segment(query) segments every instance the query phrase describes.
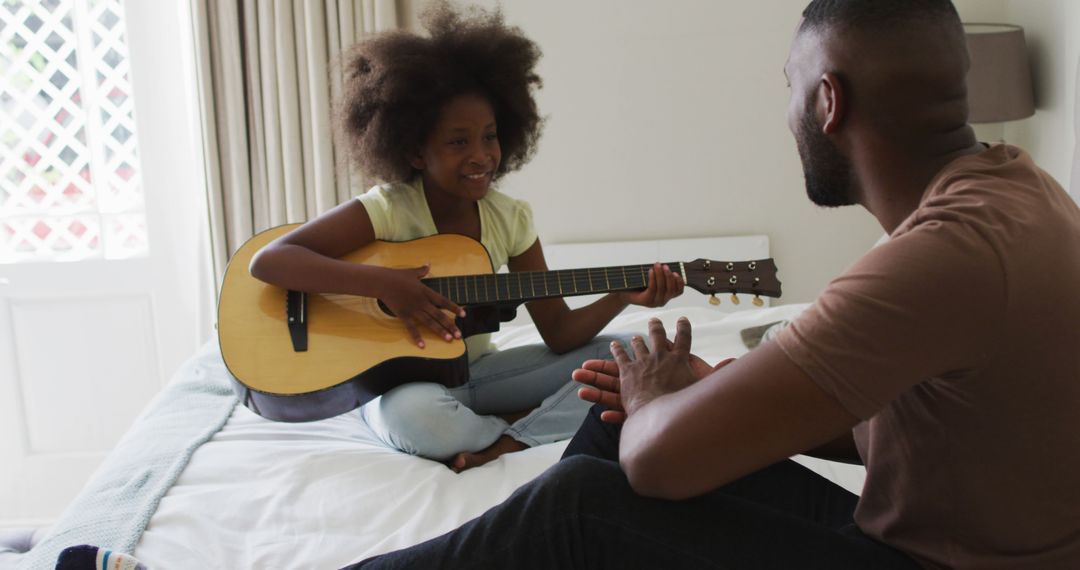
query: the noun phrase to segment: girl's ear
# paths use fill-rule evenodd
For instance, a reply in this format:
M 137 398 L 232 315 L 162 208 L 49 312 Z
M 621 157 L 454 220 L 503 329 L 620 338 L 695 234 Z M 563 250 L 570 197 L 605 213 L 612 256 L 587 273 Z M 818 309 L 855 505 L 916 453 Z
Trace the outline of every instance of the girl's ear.
M 414 169 L 419 170 L 424 170 L 425 166 L 424 160 L 418 149 L 410 159 L 410 163 Z

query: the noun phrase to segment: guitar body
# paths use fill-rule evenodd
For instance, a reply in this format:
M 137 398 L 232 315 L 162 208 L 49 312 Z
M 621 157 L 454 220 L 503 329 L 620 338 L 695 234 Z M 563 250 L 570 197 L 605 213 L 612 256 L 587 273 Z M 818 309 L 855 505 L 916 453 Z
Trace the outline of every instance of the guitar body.
M 331 417 L 356 408 L 404 382 L 437 381 L 452 387 L 464 383 L 469 376 L 465 343 L 460 340 L 448 342 L 426 329 L 420 330 L 427 348 L 421 349 L 412 342 L 403 323 L 385 312 L 376 299 L 356 296 L 311 294 L 296 297 L 303 300 L 306 335 L 306 350 L 298 350 L 290 333 L 285 290 L 265 283 L 251 276 L 248 269 L 252 257 L 260 248 L 299 225 L 286 225 L 263 232 L 246 242 L 229 263 L 219 299 L 218 336 L 225 363 L 237 382 L 243 403 L 258 414 L 277 421 L 311 421 Z M 473 239 L 458 235 L 442 234 L 401 243 L 375 242 L 343 257 L 347 261 L 393 268 L 417 267 L 431 261 L 431 277 L 493 273 L 487 249 Z M 459 323 L 465 334 L 473 334 L 497 329 L 497 322 L 488 310 L 483 322 Z
M 336 294 L 306 294 L 269 285 L 251 276 L 248 268 L 254 255 L 270 242 L 300 226 L 296 224 L 276 227 L 252 237 L 238 250 L 228 265 L 219 298 L 218 333 L 221 351 L 244 405 L 268 419 L 291 422 L 320 420 L 347 412 L 402 384 L 421 381 L 438 382 L 452 388 L 468 381 L 467 347 L 461 339 L 448 342 L 424 327 L 419 330 L 427 348 L 420 349 L 411 339 L 405 326 L 373 298 Z M 430 272 L 421 282 L 466 310 L 466 317 L 455 320 L 464 337 L 497 330 L 500 322 L 513 318 L 515 308 L 528 300 L 646 289 L 651 264 L 577 269 L 494 273 L 488 252 L 479 242 L 462 235 L 441 234 L 406 242 L 375 242 L 341 257 L 345 261 L 391 268 L 417 267 L 430 262 Z M 754 304 L 763 304 L 759 296 L 779 297 L 780 287 L 773 260 L 724 261 L 700 260 L 667 263 L 692 288 L 704 294 L 735 293 L 752 294 Z

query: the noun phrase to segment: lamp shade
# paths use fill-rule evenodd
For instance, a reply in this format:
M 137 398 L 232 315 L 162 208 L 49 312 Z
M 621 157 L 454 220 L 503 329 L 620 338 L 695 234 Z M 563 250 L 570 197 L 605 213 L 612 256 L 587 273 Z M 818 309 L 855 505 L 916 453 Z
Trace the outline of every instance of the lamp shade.
M 973 123 L 988 123 L 1008 121 L 1029 117 L 1035 113 L 1032 79 L 1023 28 L 1018 26 L 1002 24 L 964 24 L 967 46 L 970 54 L 971 66 L 967 79 L 969 110 L 969 121 Z

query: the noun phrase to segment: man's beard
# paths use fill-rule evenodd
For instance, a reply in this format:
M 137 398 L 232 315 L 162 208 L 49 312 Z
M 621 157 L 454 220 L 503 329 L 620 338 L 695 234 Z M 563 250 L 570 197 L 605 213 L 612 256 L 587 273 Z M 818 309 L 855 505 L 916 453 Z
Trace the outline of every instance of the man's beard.
M 852 166 L 847 157 L 843 156 L 833 142 L 824 134 L 814 118 L 812 105 L 807 105 L 805 114 L 800 122 L 796 141 L 803 168 L 806 187 L 808 197 L 814 204 L 825 207 L 837 207 L 855 204 L 852 182 Z

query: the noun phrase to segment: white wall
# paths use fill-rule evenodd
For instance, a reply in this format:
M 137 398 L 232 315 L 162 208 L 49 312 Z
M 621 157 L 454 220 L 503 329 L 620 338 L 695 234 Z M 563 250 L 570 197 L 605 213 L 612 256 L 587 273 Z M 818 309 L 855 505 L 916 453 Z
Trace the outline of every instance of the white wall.
M 617 0 L 504 0 L 499 2 L 509 23 L 520 26 L 545 52 L 538 71 L 545 82 L 538 98 L 548 123 L 536 158 L 520 172 L 506 177 L 502 190 L 531 202 L 544 243 L 744 234 L 768 234 L 784 286 L 784 302 L 811 301 L 828 282 L 867 249 L 883 233 L 875 220 L 859 207 L 830 210 L 813 207 L 806 198 L 795 144 L 784 119 L 788 95 L 782 72 L 792 34 L 806 0 L 773 0 L 766 2 L 691 0 L 668 2 Z M 1004 21 L 1032 3 L 1047 5 L 1032 18 L 1041 22 L 1075 0 L 957 0 L 964 21 Z M 404 0 L 405 20 L 417 30 L 415 14 L 424 0 Z M 980 127 L 979 134 L 992 139 L 1002 138 L 1003 127 Z M 1039 151 L 1057 141 L 1060 134 L 1050 133 L 1037 140 Z M 493 6 L 496 0 L 481 0 L 478 5 Z
M 1080 3 L 1076 0 L 1007 0 L 1005 21 L 1024 27 L 1032 60 L 1037 112 L 1032 118 L 1008 123 L 1005 128 L 1005 140 L 1026 148 L 1047 171 L 1067 187 L 1075 143 L 1075 113 L 1077 64 L 1080 59 Z

